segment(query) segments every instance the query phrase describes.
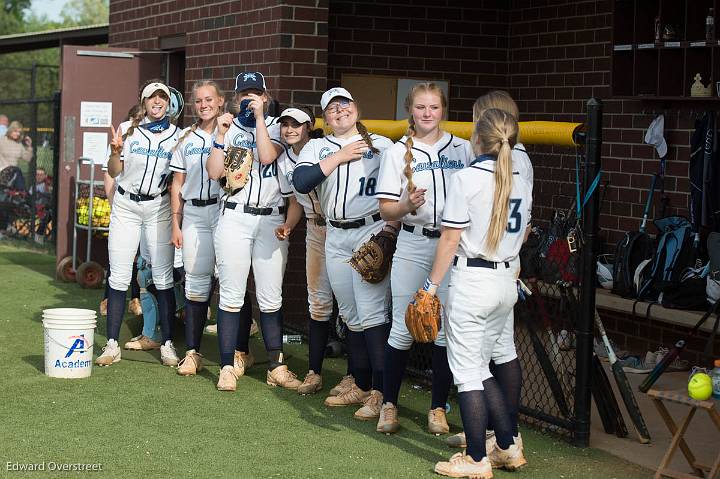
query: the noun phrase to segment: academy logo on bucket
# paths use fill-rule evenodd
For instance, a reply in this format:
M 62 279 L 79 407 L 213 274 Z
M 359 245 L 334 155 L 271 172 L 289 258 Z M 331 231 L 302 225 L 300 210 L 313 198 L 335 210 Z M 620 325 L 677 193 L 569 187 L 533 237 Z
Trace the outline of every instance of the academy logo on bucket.
M 74 341 L 66 353 L 65 358 L 69 357 L 76 352 L 81 354 L 87 352 L 86 346 L 86 342 L 84 334 L 77 336 L 70 336 L 69 339 Z

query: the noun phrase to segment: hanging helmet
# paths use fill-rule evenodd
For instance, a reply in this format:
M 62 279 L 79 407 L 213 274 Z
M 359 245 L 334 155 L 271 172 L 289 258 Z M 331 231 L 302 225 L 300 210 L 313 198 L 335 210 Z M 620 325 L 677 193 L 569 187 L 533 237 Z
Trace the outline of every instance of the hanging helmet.
M 598 256 L 597 265 L 597 277 L 600 284 L 604 289 L 612 290 L 613 284 L 613 263 L 614 259 L 613 255 L 603 254 Z
M 181 116 L 184 106 L 184 102 L 183 95 L 179 91 L 172 87 L 169 87 L 170 93 L 170 103 L 167 114 L 172 119 L 170 120 L 175 121 Z

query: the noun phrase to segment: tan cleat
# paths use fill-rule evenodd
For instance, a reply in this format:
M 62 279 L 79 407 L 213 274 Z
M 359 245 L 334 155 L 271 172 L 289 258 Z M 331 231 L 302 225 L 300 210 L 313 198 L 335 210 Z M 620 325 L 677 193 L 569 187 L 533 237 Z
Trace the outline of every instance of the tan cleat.
M 467 446 L 466 441 L 466 437 L 464 431 L 454 435 L 447 438 L 446 442 L 449 447 L 458 448 L 466 448 Z
M 234 366 L 227 365 L 223 366 L 220 372 L 217 385 L 217 389 L 220 391 L 236 391 L 237 387 L 237 380 L 238 378 L 235 373 Z
M 379 417 L 383 401 L 383 394 L 377 390 L 371 390 L 369 395 L 364 402 L 363 406 L 354 413 L 354 418 L 361 420 L 372 420 Z
M 497 446 L 487 453 L 492 467 L 504 469 L 510 471 L 514 471 L 519 469 L 526 465 L 527 461 L 524 457 L 522 449 L 516 444 L 512 444 L 508 449 L 504 450 Z
M 329 396 L 337 396 L 341 394 L 351 388 L 355 383 L 354 377 L 351 375 L 347 375 L 342 378 L 340 382 L 329 391 Z
M 108 300 L 109 299 L 105 298 L 100 302 L 99 308 L 101 316 L 107 316 L 107 304 Z
M 376 429 L 377 432 L 388 434 L 396 433 L 399 429 L 400 425 L 398 418 L 398 409 L 393 403 L 384 403 L 381 408 Z
M 497 442 L 496 437 L 493 430 L 486 432 L 486 452 L 490 457 L 490 453 L 497 447 Z M 524 448 L 521 434 L 519 432 L 518 435 L 513 437 L 514 444 L 518 446 L 522 452 Z
M 272 370 L 267 372 L 266 379 L 267 384 L 274 387 L 279 386 L 291 390 L 297 390 L 302 383 L 302 382 L 298 380 L 296 375 L 288 369 L 287 365 L 281 365 Z
M 475 462 L 472 457 L 463 453 L 456 453 L 446 462 L 437 462 L 434 469 L 438 474 L 450 477 L 459 478 L 467 477 L 471 479 L 493 479 L 492 467 L 487 457 L 482 458 L 482 460 Z
M 202 355 L 194 350 L 187 351 L 185 356 L 179 363 L 177 372 L 179 375 L 186 376 L 196 375 L 202 368 Z
M 102 348 L 102 354 L 95 359 L 95 364 L 99 366 L 110 366 L 111 364 L 119 362 L 121 359 L 121 351 L 118 344 L 116 340 L 111 339 L 107 341 L 107 345 Z
M 303 383 L 299 386 L 297 390 L 299 394 L 305 395 L 310 394 L 314 394 L 322 389 L 322 379 L 321 375 L 316 373 L 310 369 L 304 379 Z
M 128 311 L 132 314 L 136 316 L 142 316 L 143 313 L 141 304 L 139 298 L 132 298 L 129 303 L 128 306 Z
M 246 353 L 236 350 L 234 354 L 234 364 L 235 372 L 237 377 L 243 376 L 248 369 L 253 366 L 255 361 L 254 357 L 251 352 Z
M 334 407 L 364 404 L 365 400 L 369 397 L 370 393 L 362 390 L 353 382 L 349 389 L 346 390 L 336 396 L 328 396 L 323 403 L 327 406 Z
M 146 351 L 159 349 L 161 345 L 159 342 L 155 341 L 150 338 L 143 335 L 141 335 L 132 338 L 124 344 L 124 349 L 131 350 L 141 350 Z
M 432 409 L 428 412 L 428 429 L 431 434 L 440 435 L 449 433 L 449 426 L 447 422 L 445 409 L 441 407 Z

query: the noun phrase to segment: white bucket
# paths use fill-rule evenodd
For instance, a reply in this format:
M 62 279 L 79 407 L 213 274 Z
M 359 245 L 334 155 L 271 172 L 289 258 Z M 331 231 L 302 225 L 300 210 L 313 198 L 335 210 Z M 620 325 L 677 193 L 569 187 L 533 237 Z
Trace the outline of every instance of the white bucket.
M 43 310 L 43 320 L 45 344 L 45 372 L 47 376 L 58 378 L 83 378 L 91 375 L 94 338 L 94 331 L 96 324 L 96 313 L 92 310 L 68 308 Z

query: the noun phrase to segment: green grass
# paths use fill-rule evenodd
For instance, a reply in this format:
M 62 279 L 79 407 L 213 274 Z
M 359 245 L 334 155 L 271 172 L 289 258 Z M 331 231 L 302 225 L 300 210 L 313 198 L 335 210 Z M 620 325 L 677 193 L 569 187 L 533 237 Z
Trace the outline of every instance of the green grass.
M 91 378 L 75 380 L 50 379 L 43 374 L 43 332 L 40 320 L 42 309 L 54 307 L 96 308 L 101 294 L 99 290 L 83 290 L 78 285 L 55 282 L 53 256 L 0 242 L 0 291 L 3 307 L 0 313 L 0 344 L 5 360 L 0 391 L 0 434 L 3 446 L 0 452 L 0 476 L 9 476 L 5 463 L 101 463 L 104 477 L 166 476 L 171 477 L 360 477 L 364 478 L 437 477 L 432 471 L 435 461 L 447 459 L 453 451 L 444 446 L 444 438 L 431 436 L 424 431 L 430 392 L 405 384 L 401 393 L 401 433 L 389 437 L 374 432 L 375 424 L 352 420 L 352 408 L 324 408 L 322 395 L 304 397 L 265 385 L 263 364 L 253 368 L 240 381 L 237 393 L 222 393 L 215 390 L 218 368 L 213 365 L 196 377 L 182 378 L 148 353 L 125 355 L 122 362 L 108 368 L 94 368 Z M 529 466 L 519 473 L 496 472 L 498 478 L 646 478 L 652 473 L 595 449 L 579 449 L 529 429 L 522 429 Z M 306 345 L 288 347 L 290 368 L 303 374 L 306 367 Z M 339 360 L 328 360 L 325 372 L 326 388 L 338 381 L 345 365 Z M 217 361 L 215 336 L 205 336 L 203 348 L 211 360 Z M 121 343 L 141 326 L 138 319 L 124 322 Z M 95 339 L 96 354 L 104 340 L 105 324 L 101 319 Z M 255 337 L 250 345 L 260 360 L 265 359 L 261 341 Z M 455 406 L 449 416 L 454 431 L 460 431 L 460 418 Z

